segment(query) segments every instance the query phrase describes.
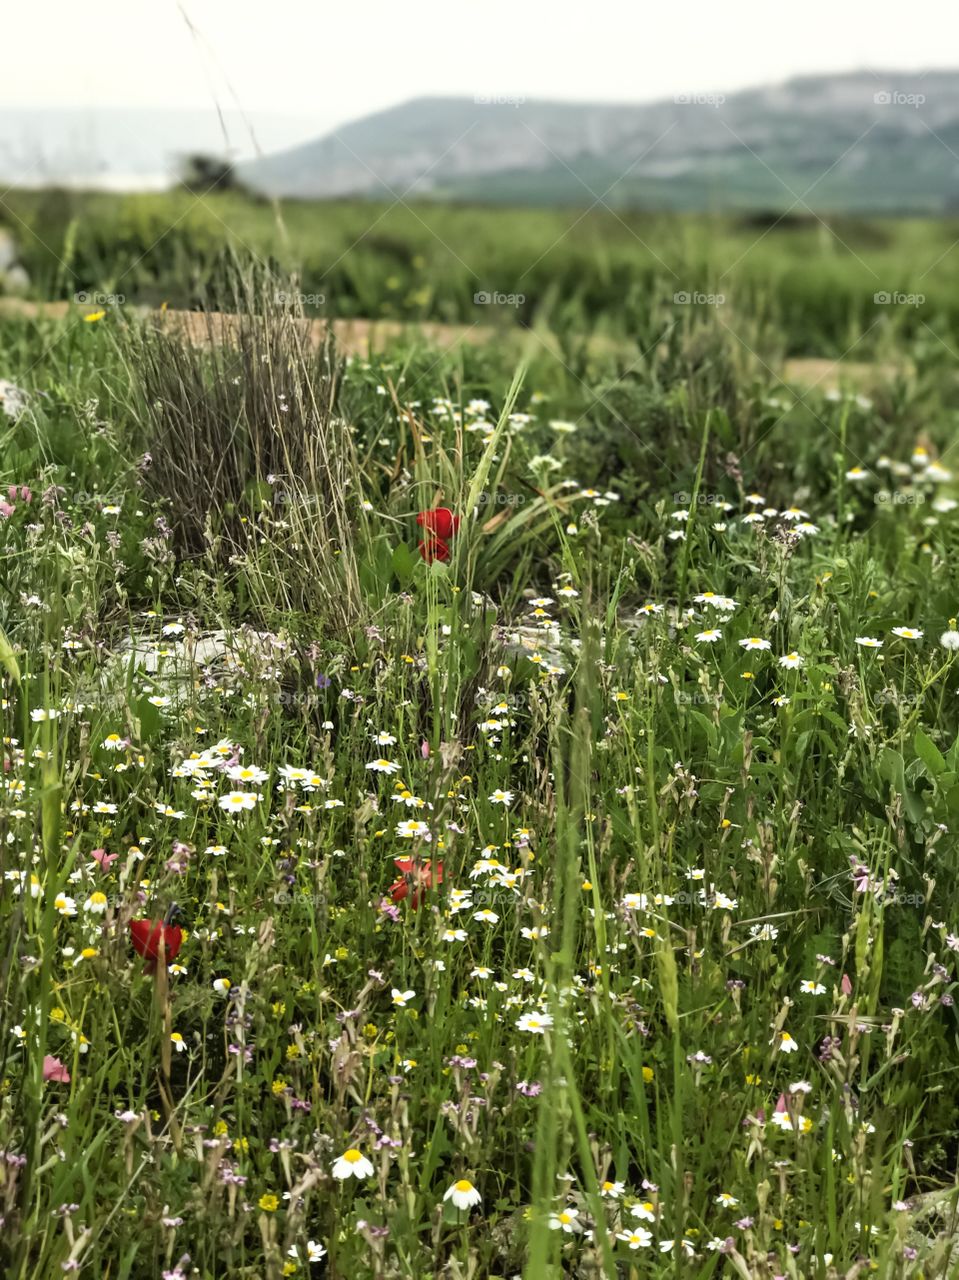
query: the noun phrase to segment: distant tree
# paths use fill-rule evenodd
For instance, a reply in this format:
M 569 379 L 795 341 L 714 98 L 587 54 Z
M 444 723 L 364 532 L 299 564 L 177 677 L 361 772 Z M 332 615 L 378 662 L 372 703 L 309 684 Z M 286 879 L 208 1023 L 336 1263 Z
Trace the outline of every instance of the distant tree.
M 215 189 L 216 191 L 240 190 L 242 185 L 239 180 L 232 162 L 223 157 L 211 154 L 198 152 L 185 154 L 180 161 L 180 182 L 195 193 L 204 193 Z

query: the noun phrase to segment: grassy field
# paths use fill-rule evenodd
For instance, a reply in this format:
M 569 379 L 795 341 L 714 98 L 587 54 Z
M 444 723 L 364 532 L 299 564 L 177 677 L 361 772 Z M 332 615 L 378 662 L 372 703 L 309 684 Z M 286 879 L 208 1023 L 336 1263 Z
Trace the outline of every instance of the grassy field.
M 305 284 L 250 269 L 214 294 L 246 318 L 237 345 L 202 352 L 112 306 L 61 321 L 0 318 L 0 587 L 3 744 L 0 1166 L 5 1277 L 477 1277 L 944 1277 L 956 1275 L 957 1031 L 959 758 L 956 383 L 946 285 L 940 321 L 887 306 L 882 342 L 852 306 L 854 265 L 833 245 L 805 266 L 798 229 L 768 272 L 754 262 L 758 308 L 676 305 L 643 297 L 643 252 L 625 239 L 584 248 L 576 300 L 558 298 L 559 359 L 530 331 L 521 360 L 504 344 L 439 354 L 411 338 L 369 362 L 307 348 L 285 302 Z M 771 372 L 775 352 L 843 349 L 858 339 L 915 370 L 870 395 L 794 393 Z M 949 228 L 907 224 L 875 251 L 902 265 L 945 249 Z M 350 256 L 356 311 L 387 310 L 380 259 Z M 82 285 L 123 292 L 124 250 L 106 238 Z M 632 354 L 588 354 L 577 335 L 582 322 L 634 340 Z M 70 272 L 94 261 L 86 222 L 56 243 Z M 443 212 L 467 241 L 471 220 L 499 245 L 498 213 Z M 422 309 L 462 318 L 476 278 Z M 172 249 L 143 296 L 183 276 Z M 491 287 L 509 289 L 513 241 L 504 244 Z M 635 263 L 628 292 L 613 265 L 619 252 Z M 348 211 L 332 210 L 330 239 L 347 235 Z M 307 238 L 306 209 L 285 217 Z
M 959 338 L 959 220 L 819 218 L 810 215 L 721 217 L 610 211 L 598 203 L 589 209 L 487 209 L 422 203 L 288 202 L 279 210 L 232 192 L 197 195 L 185 190 L 161 195 L 119 197 L 93 194 L 5 192 L 0 199 L 0 221 L 15 237 L 37 294 L 65 299 L 76 296 L 181 307 L 230 294 L 235 250 L 292 276 L 287 288 L 308 313 L 547 327 L 562 333 L 595 333 L 640 339 L 663 318 L 680 324 L 688 311 L 711 307 L 739 333 L 758 319 L 790 355 L 842 356 L 855 343 L 857 358 L 889 358 L 905 341 L 922 352 L 938 345 L 929 328 L 955 348 Z M 476 303 L 478 294 L 505 301 Z

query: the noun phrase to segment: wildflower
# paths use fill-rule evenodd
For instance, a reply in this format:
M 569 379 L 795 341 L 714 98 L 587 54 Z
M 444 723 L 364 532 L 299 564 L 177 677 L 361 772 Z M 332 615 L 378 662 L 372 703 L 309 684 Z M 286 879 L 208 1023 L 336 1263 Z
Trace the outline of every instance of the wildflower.
M 696 640 L 705 643 L 714 643 L 721 639 L 722 635 L 722 630 L 715 628 L 710 628 L 702 631 L 696 634 Z
M 854 641 L 859 647 L 878 649 L 882 647 L 882 641 L 873 637 L 865 636 L 857 636 Z
M 424 530 L 426 535 L 418 545 L 418 550 L 425 561 L 431 564 L 434 560 L 447 561 L 450 555 L 449 539 L 457 533 L 461 520 L 448 509 L 443 507 L 417 513 L 417 522 Z M 476 423 L 475 427 L 486 426 L 486 423 Z M 472 424 L 467 430 L 475 429 Z
M 684 1237 L 679 1242 L 683 1252 L 687 1257 L 691 1257 L 695 1256 L 695 1251 L 691 1242 Z M 674 1239 L 659 1241 L 659 1249 L 661 1253 L 665 1254 L 673 1252 L 676 1242 Z
M 803 665 L 803 658 L 796 652 L 791 652 L 779 658 L 779 666 L 788 669 L 796 669 Z
M 334 1178 L 342 1181 L 351 1177 L 362 1180 L 373 1175 L 374 1168 L 371 1162 L 356 1148 L 348 1148 L 335 1162 L 331 1171 Z
M 572 1206 L 568 1206 L 562 1210 L 550 1214 L 548 1221 L 548 1227 L 553 1230 L 561 1230 L 567 1234 L 583 1230 L 578 1220 L 578 1209 Z
M 405 1008 L 408 1002 L 415 997 L 415 992 L 412 990 L 401 991 L 394 987 L 391 991 L 392 1004 L 400 1008 Z
M 917 640 L 922 638 L 924 634 L 922 630 L 906 627 L 896 627 L 892 629 L 892 634 L 898 637 L 913 640 Z
M 797 1043 L 788 1032 L 783 1031 L 780 1034 L 779 1052 L 790 1053 L 798 1051 L 799 1047 Z
M 490 803 L 507 806 L 511 804 L 514 798 L 513 791 L 497 789 L 488 798 Z
M 742 639 L 738 642 L 740 646 L 748 651 L 761 650 L 769 650 L 772 644 L 767 640 L 754 636 Z
M 940 637 L 940 645 L 948 651 L 954 651 L 959 650 L 959 631 L 950 629 L 944 632 Z
M 307 1260 L 311 1265 L 320 1262 L 326 1255 L 326 1250 L 324 1246 L 312 1240 L 308 1240 L 306 1244 Z M 296 1245 L 292 1245 L 287 1252 L 287 1256 L 298 1261 L 300 1260 L 299 1253 Z
M 390 887 L 389 893 L 394 902 L 398 903 L 406 899 L 412 889 L 411 905 L 415 910 L 419 906 L 424 893 L 434 887 L 434 879 L 437 886 L 443 883 L 443 862 L 438 862 L 434 865 L 429 859 L 421 862 L 411 858 L 394 858 L 394 865 L 401 875 Z
M 228 812 L 239 812 L 252 810 L 258 801 L 263 799 L 261 794 L 253 792 L 232 791 L 219 798 L 218 804 L 220 808 Z
M 399 772 L 400 764 L 381 758 L 365 765 L 368 770 L 388 775 L 391 775 Z
M 802 980 L 800 984 L 800 989 L 804 994 L 817 995 L 825 994 L 826 990 L 825 986 L 812 980 Z
M 416 521 L 426 532 L 441 540 L 446 541 L 458 532 L 460 524 L 460 518 L 452 513 L 450 509 L 442 507 L 429 510 L 417 513 Z
M 553 1025 L 553 1020 L 550 1014 L 529 1012 L 520 1016 L 515 1025 L 521 1031 L 539 1035 L 545 1034 L 546 1030 Z
M 171 1032 L 170 1039 L 174 1047 L 178 1053 L 186 1051 L 186 1044 L 181 1033 L 177 1032 Z
M 59 1083 L 70 1083 L 71 1079 L 70 1074 L 59 1058 L 49 1055 L 44 1055 L 42 1067 L 43 1080 Z
M 146 974 L 155 972 L 161 948 L 168 963 L 174 960 L 182 944 L 183 932 L 179 926 L 157 920 L 131 920 L 130 925 L 131 941 L 135 950 L 148 961 L 143 970 Z
M 396 828 L 396 834 L 404 839 L 413 839 L 417 837 L 429 837 L 430 833 L 429 825 L 423 821 L 408 819 L 400 822 Z
M 652 1243 L 652 1233 L 644 1228 L 637 1228 L 629 1230 L 621 1231 L 616 1234 L 617 1239 L 627 1244 L 630 1249 L 634 1251 L 643 1248 L 649 1247 Z
M 444 1194 L 443 1201 L 452 1201 L 455 1208 L 462 1211 L 468 1210 L 481 1202 L 481 1195 L 472 1183 L 466 1179 L 460 1179 L 450 1186 Z
M 158 801 L 154 805 L 156 812 L 165 817 L 175 819 L 182 819 L 186 816 L 184 812 L 175 809 L 171 806 Z M 115 805 L 108 809 L 97 804 L 94 808 L 94 812 L 116 812 L 116 807 Z
M 737 602 L 729 597 L 717 594 L 711 591 L 709 591 L 696 595 L 694 598 L 695 603 L 702 603 L 707 604 L 724 612 L 731 612 L 736 608 Z
M 227 776 L 230 780 L 258 784 L 265 782 L 269 776 L 267 772 L 255 766 L 246 766 L 236 765 L 227 769 Z
M 450 552 L 448 544 L 441 538 L 432 537 L 422 540 L 418 544 L 418 551 L 426 563 L 430 564 L 436 561 L 444 562 L 450 559 Z
M 275 1194 L 265 1193 L 259 1199 L 258 1204 L 261 1209 L 266 1212 L 274 1212 L 279 1206 L 279 1199 Z

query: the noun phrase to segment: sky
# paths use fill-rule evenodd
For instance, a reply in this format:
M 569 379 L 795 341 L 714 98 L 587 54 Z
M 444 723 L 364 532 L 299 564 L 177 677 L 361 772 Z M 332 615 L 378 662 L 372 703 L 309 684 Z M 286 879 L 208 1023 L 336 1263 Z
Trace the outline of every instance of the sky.
M 808 0 L 788 6 L 764 0 L 681 0 L 663 4 L 640 0 L 591 0 L 585 5 L 566 0 L 346 0 L 86 0 L 19 0 L 8 4 L 1 23 L 5 56 L 0 84 L 0 107 L 185 108 L 240 107 L 251 114 L 285 116 L 292 132 L 309 136 L 418 95 L 479 94 L 601 101 L 648 101 L 683 93 L 721 91 L 781 81 L 795 74 L 868 68 L 911 70 L 959 63 L 959 5 L 949 0 Z

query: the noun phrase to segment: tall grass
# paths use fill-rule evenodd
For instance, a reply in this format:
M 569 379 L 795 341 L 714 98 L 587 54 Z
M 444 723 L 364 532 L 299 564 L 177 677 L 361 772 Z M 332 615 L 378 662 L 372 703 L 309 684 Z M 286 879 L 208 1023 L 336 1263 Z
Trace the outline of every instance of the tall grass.
M 190 331 L 164 319 L 134 327 L 119 340 L 119 356 L 140 396 L 147 424 L 145 474 L 148 491 L 165 504 L 176 550 L 185 555 L 212 553 L 216 567 L 252 563 L 265 517 L 271 530 L 272 563 L 268 572 L 261 557 L 247 584 L 262 615 L 285 611 L 313 614 L 344 630 L 356 625 L 360 614 L 360 586 L 355 543 L 358 526 L 358 471 L 352 436 L 337 404 L 341 366 L 330 340 L 317 346 L 300 306 L 280 302 L 278 282 L 262 271 L 236 269 L 232 276 L 231 320 L 209 311 Z

